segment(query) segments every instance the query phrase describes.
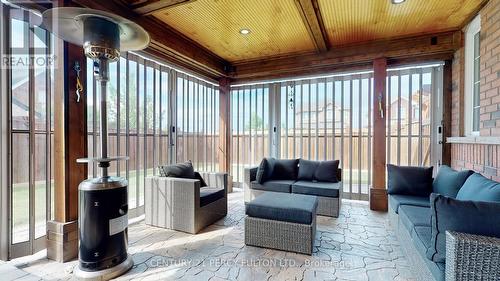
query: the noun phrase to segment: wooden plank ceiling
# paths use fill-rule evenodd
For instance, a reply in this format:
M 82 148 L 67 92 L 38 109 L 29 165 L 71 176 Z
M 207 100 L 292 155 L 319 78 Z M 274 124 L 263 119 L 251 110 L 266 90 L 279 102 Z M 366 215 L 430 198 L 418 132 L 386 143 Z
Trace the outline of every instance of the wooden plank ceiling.
M 247 81 L 277 77 L 288 77 L 371 65 L 374 58 L 386 57 L 389 64 L 450 59 L 463 42 L 460 30 L 489 0 L 407 0 L 401 4 L 392 4 L 392 0 L 113 0 L 107 1 L 85 0 L 71 0 L 79 5 L 116 13 L 140 24 L 151 34 L 152 44 L 145 52 L 212 79 L 228 77 L 235 81 Z M 241 29 L 249 29 L 250 33 L 246 35 L 240 34 Z
M 427 34 L 460 29 L 465 22 L 478 8 L 484 0 L 407 0 L 401 4 L 392 4 L 390 0 L 216 0 L 143 0 L 128 3 L 135 12 L 153 16 L 200 44 L 222 58 L 232 63 L 278 56 L 285 56 L 316 51 L 321 52 L 331 48 L 374 40 Z M 243 35 L 238 32 L 245 27 L 251 31 L 249 35 Z

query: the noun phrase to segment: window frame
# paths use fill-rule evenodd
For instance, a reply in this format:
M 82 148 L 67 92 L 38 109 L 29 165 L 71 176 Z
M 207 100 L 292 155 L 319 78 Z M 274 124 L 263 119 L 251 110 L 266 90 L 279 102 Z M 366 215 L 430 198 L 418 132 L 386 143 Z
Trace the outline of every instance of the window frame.
M 480 43 L 481 19 L 479 14 L 468 24 L 465 35 L 465 52 L 464 91 L 464 128 L 465 136 L 480 136 L 480 122 L 479 125 L 478 130 L 474 130 L 474 114 L 473 116 L 474 108 L 474 74 L 475 76 L 474 63 L 476 57 L 474 57 L 475 39 L 476 34 L 479 33 L 479 45 Z M 480 59 L 480 53 L 477 58 Z

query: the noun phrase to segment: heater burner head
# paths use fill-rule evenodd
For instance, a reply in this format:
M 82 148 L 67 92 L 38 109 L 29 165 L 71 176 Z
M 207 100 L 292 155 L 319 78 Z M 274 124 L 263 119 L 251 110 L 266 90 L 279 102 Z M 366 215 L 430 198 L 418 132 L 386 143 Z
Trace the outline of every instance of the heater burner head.
M 93 59 L 107 59 L 113 61 L 119 59 L 120 51 L 128 51 L 141 50 L 147 47 L 150 42 L 150 38 L 148 34 L 142 27 L 135 23 L 122 17 L 106 12 L 92 9 L 72 7 L 61 7 L 48 10 L 43 13 L 43 26 L 65 41 L 78 45 L 83 46 L 87 56 Z

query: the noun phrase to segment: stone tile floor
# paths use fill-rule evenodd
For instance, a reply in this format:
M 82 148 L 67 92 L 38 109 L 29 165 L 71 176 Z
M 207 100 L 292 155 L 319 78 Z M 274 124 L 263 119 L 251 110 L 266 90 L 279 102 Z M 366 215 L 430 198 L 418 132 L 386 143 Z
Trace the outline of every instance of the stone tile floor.
M 312 256 L 254 247 L 244 245 L 244 212 L 243 193 L 239 188 L 229 195 L 229 213 L 227 217 L 195 235 L 147 226 L 142 221 L 129 226 L 129 252 L 132 256 L 135 266 L 118 280 L 221 280 L 359 280 L 382 281 L 395 280 L 414 280 L 407 261 L 394 234 L 389 227 L 387 214 L 370 211 L 366 202 L 344 200 L 339 218 L 318 217 L 315 249 Z M 73 267 L 77 265 L 77 261 L 60 264 L 46 259 L 43 252 L 33 256 L 0 264 L 0 280 L 71 280 Z

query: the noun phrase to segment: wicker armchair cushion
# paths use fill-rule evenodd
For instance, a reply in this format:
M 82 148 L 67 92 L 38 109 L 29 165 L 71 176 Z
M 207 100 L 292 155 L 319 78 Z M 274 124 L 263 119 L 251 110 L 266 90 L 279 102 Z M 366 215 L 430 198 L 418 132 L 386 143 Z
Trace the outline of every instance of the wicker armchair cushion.
M 251 217 L 288 222 L 306 224 L 311 224 L 316 216 L 316 210 L 318 202 L 317 197 L 298 194 L 282 193 L 264 193 L 246 205 L 246 214 Z
M 269 158 L 263 158 L 257 170 L 256 179 L 257 182 L 261 184 L 268 180 L 272 178 L 274 167 L 276 160 L 276 159 L 271 157 Z
M 491 180 L 486 178 L 478 173 L 474 173 L 466 180 L 462 187 L 459 191 L 456 197 L 457 199 L 462 200 L 482 201 L 491 202 L 500 202 L 500 183 Z
M 188 162 L 169 165 L 159 166 L 159 172 L 160 176 L 165 177 L 172 177 L 181 178 L 196 179 L 196 177 L 193 166 L 191 161 L 186 161 Z
M 411 233 L 416 226 L 431 226 L 431 209 L 427 207 L 412 206 L 406 205 L 402 205 L 399 209 L 399 217 L 400 221 L 405 228 Z M 430 238 L 429 241 L 430 244 Z
M 296 193 L 326 197 L 339 198 L 339 188 L 341 188 L 339 183 L 323 182 L 298 181 L 297 181 L 292 186 L 292 193 Z
M 439 169 L 436 177 L 433 182 L 433 192 L 446 196 L 455 198 L 460 189 L 463 185 L 469 176 L 473 174 L 474 172 L 470 170 L 456 171 L 445 165 L 442 165 Z
M 472 201 L 462 201 L 432 193 L 430 201 L 431 205 L 431 212 L 432 236 L 431 245 L 427 252 L 427 257 L 436 262 L 444 262 L 446 253 L 446 240 L 445 231 L 453 231 L 500 238 L 500 203 Z
M 224 197 L 225 193 L 225 192 L 224 188 L 205 187 L 201 187 L 203 188 L 200 188 L 200 206 L 202 207 L 218 200 Z
M 432 181 L 433 183 L 432 175 L 433 167 L 426 167 L 398 166 L 387 164 L 388 180 L 388 188 L 387 193 L 390 194 L 411 195 L 420 196 L 428 196 L 432 191 Z
M 426 207 L 430 207 L 429 198 L 428 196 L 422 197 L 422 196 L 400 195 L 396 195 L 390 195 L 389 197 L 390 205 L 393 209 L 395 213 L 399 213 L 399 207 L 405 205 L 417 206 Z

